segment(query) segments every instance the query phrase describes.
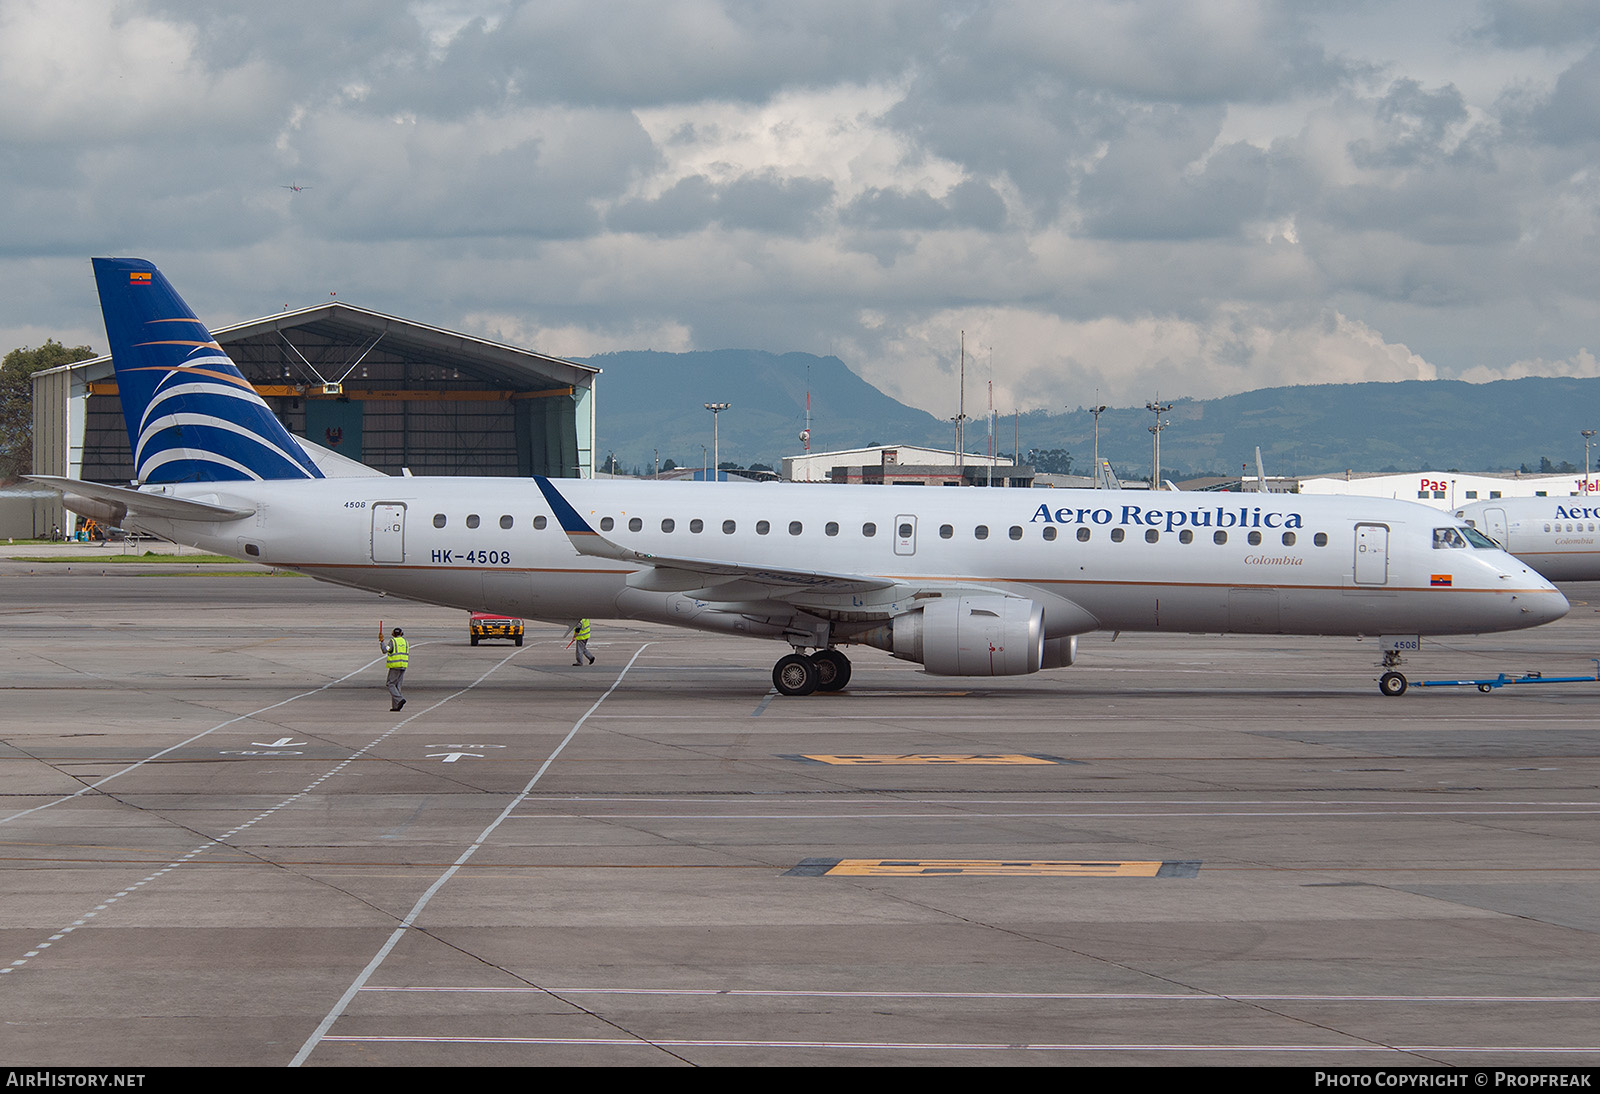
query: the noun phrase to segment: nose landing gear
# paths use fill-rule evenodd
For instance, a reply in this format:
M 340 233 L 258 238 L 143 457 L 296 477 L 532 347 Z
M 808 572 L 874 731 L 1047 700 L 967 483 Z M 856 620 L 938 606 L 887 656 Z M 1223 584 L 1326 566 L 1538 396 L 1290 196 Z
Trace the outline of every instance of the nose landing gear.
M 1379 679 L 1379 691 L 1386 696 L 1399 696 L 1404 694 L 1408 687 L 1407 677 L 1397 669 L 1401 663 L 1400 651 L 1391 649 L 1383 652 L 1383 667 L 1390 670 L 1383 673 Z

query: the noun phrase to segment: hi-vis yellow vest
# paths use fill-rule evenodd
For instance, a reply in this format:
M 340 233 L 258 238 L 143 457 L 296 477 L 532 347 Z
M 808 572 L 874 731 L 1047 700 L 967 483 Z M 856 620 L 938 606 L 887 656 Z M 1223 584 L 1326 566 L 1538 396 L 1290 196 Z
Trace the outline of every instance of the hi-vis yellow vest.
M 591 628 L 589 619 L 580 620 L 580 622 L 575 630 L 575 639 L 579 641 L 588 641 L 591 636 Z
M 408 644 L 406 639 L 400 635 L 391 640 L 390 649 L 387 655 L 387 668 L 405 670 L 408 666 Z

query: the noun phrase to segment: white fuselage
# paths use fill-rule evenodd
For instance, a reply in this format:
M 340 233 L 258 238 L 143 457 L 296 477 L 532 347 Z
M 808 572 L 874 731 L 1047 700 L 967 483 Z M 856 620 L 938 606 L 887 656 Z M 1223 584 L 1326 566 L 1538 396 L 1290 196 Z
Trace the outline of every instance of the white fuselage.
M 1576 497 L 1520 497 L 1477 502 L 1456 510 L 1456 514 L 1550 580 L 1600 580 L 1600 499 Z
M 554 480 L 562 495 L 599 534 L 621 548 L 669 558 L 883 579 L 890 586 L 877 594 L 771 593 L 753 579 L 713 592 L 661 579 L 648 562 L 623 562 L 578 553 L 533 481 L 501 478 L 354 478 L 167 486 L 177 496 L 255 506 L 254 515 L 227 523 L 139 520 L 142 529 L 213 551 L 424 602 L 560 622 L 584 618 L 631 618 L 780 638 L 797 618 L 830 620 L 836 641 L 851 641 L 850 629 L 897 616 L 942 587 L 1029 598 L 1041 605 L 1049 638 L 1105 630 L 1353 635 L 1478 633 L 1537 625 L 1565 614 L 1566 600 L 1529 567 L 1495 548 L 1437 549 L 1432 530 L 1458 521 L 1422 505 L 1378 499 L 1253 494 Z

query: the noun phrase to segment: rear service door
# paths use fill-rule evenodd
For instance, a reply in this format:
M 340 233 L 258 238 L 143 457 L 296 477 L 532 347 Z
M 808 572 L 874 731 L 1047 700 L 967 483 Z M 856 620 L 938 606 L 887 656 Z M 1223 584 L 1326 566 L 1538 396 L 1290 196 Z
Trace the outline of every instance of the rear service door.
M 373 505 L 372 522 L 371 557 L 375 563 L 402 563 L 404 559 L 404 531 L 405 505 L 401 503 L 377 503 Z

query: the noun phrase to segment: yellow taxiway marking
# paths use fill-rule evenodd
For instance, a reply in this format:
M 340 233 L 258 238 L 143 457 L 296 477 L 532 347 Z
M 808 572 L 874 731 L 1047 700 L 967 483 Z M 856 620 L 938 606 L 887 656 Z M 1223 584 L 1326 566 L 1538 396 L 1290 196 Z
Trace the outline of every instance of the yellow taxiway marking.
M 1165 863 L 1159 861 L 966 860 L 928 860 L 842 859 L 820 876 L 1054 876 L 1077 877 L 1157 877 Z
M 1059 758 L 1021 754 L 803 754 L 802 759 L 833 765 L 855 765 L 859 766 L 888 765 L 1052 765 L 1064 762 Z

